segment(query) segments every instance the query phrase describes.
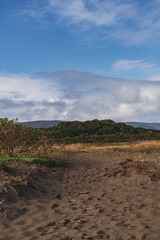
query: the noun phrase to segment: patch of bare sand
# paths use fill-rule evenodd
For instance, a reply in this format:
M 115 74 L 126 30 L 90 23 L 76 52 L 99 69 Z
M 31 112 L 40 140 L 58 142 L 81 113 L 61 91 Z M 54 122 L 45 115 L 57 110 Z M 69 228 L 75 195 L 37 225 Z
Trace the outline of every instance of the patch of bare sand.
M 30 165 L 27 166 L 22 163 L 18 167 L 12 163 L 12 172 L 8 173 L 0 172 L 1 181 L 0 198 L 0 240 L 40 240 L 51 240 L 90 239 L 131 240 L 133 239 L 160 240 L 160 162 L 158 153 L 140 154 L 121 152 L 100 152 L 98 153 L 74 153 L 66 155 L 67 167 L 54 169 L 40 168 Z

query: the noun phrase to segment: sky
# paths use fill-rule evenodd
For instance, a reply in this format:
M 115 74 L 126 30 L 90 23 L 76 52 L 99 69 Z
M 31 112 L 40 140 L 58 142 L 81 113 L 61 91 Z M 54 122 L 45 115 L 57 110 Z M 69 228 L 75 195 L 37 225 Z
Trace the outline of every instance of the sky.
M 0 117 L 6 117 L 10 119 L 18 118 L 19 121 L 42 120 L 71 120 L 112 119 L 116 121 L 129 121 L 160 122 L 160 23 L 160 0 L 154 0 L 65 0 L 0 0 Z

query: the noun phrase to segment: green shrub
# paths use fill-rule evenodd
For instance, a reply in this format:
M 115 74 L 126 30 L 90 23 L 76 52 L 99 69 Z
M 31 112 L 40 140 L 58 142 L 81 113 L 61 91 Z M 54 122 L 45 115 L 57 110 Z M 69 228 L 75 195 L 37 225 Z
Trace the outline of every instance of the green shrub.
M 6 118 L 1 118 L 0 121 L 0 147 L 1 155 L 5 155 L 9 156 L 18 155 L 19 153 L 23 153 L 27 151 L 31 145 L 35 144 L 37 142 L 38 136 L 34 130 L 30 128 L 28 128 L 24 125 L 19 124 L 17 121 L 17 119 L 13 120 L 9 120 Z

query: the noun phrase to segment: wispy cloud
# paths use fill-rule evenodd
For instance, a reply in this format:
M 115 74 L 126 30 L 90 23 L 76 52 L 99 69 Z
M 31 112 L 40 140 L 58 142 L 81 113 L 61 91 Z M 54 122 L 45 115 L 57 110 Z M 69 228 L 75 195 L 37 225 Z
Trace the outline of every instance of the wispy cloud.
M 17 17 L 18 16 L 25 21 L 25 22 L 31 20 L 29 19 L 33 19 L 37 21 L 38 23 L 42 24 L 49 24 L 48 17 L 51 13 L 50 5 L 48 4 L 48 0 L 46 1 L 37 0 L 33 1 L 32 0 L 28 0 L 23 6 L 25 7 L 18 9 L 17 9 L 13 12 L 13 16 Z
M 68 18 L 68 19 L 71 24 L 75 24 L 88 23 L 97 26 L 109 26 L 117 24 L 119 24 L 127 19 L 132 19 L 135 13 L 135 12 L 131 3 L 123 3 L 119 1 L 112 1 L 110 0 L 106 1 L 102 1 L 100 2 L 96 0 L 87 0 L 89 1 L 81 0 L 50 0 L 48 1 L 53 10 L 55 10 L 61 17 Z
M 148 77 L 148 80 L 155 81 L 159 81 L 160 83 L 160 73 L 158 74 L 154 75 L 156 74 L 154 74 Z M 160 72 L 160 71 L 159 70 L 159 72 Z
M 43 1 L 39 0 L 35 0 L 34 3 L 29 1 L 25 9 L 21 10 L 20 15 L 24 17 L 25 16 L 36 19 L 40 21 L 49 22 L 53 22 L 57 21 L 64 25 L 81 26 L 81 31 L 84 31 L 90 35 L 90 31 L 94 30 L 94 32 L 96 31 L 98 36 L 99 30 L 101 33 L 101 39 L 117 39 L 122 40 L 123 43 L 131 45 L 139 45 L 150 40 L 154 41 L 159 43 L 160 31 L 160 16 L 159 18 L 160 6 L 159 1 L 155 0 L 150 1 L 148 0 L 145 1 L 145 5 L 137 0 L 133 1 L 129 0 L 125 1 L 119 0 L 104 0 L 100 1 L 96 0 L 49 0 Z
M 37 73 L 36 77 L 24 75 L 11 75 L 9 74 L 0 76 L 0 101 L 1 117 L 5 117 L 14 118 L 18 117 L 20 121 L 30 120 L 49 119 L 76 120 L 74 119 L 84 120 L 97 118 L 100 119 L 110 118 L 117 121 L 159 121 L 160 99 L 160 82 L 148 81 L 133 81 L 106 77 L 89 73 L 70 70 L 71 71 L 42 71 Z
M 156 64 L 151 61 L 143 59 L 135 60 L 123 59 L 119 59 L 121 60 L 118 60 L 114 63 L 112 69 L 113 67 L 113 71 L 117 71 L 115 72 L 122 71 L 139 70 L 142 71 L 153 71 L 158 68 L 157 67 Z

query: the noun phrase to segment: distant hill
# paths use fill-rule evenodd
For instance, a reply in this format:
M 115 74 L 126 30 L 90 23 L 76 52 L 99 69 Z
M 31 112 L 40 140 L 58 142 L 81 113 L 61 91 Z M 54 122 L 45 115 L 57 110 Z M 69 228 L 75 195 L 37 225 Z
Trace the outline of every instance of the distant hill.
M 137 122 L 125 122 L 125 124 L 138 128 L 136 127 L 140 127 L 148 129 L 160 130 L 160 123 L 151 123 Z
M 38 128 L 45 128 L 52 127 L 62 122 L 63 121 L 57 120 L 42 120 L 38 121 L 35 121 L 21 122 L 23 124 L 27 126 L 27 127 Z
M 62 122 L 64 121 L 58 120 L 41 120 L 39 121 L 34 121 L 22 122 L 22 124 L 24 124 L 29 127 L 36 128 L 46 128 L 51 127 L 57 125 Z M 160 123 L 152 123 L 136 122 L 125 122 L 125 124 L 133 127 L 140 127 L 148 129 L 160 130 Z

